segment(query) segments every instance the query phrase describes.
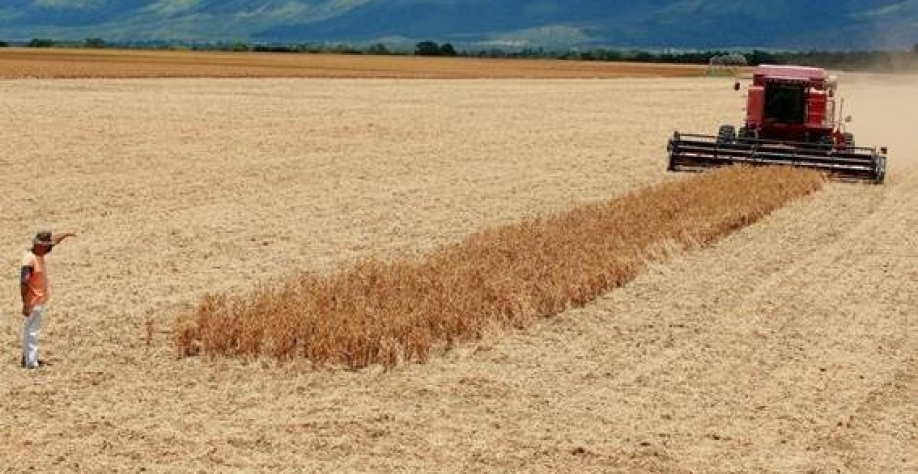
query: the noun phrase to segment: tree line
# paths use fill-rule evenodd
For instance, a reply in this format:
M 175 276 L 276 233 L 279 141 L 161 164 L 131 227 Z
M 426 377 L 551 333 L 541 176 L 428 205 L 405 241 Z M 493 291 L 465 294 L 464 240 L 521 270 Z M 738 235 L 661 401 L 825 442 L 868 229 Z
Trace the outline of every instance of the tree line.
M 360 47 L 344 44 L 322 44 L 250 43 L 242 41 L 206 43 L 193 43 L 160 41 L 120 43 L 110 43 L 100 38 L 92 37 L 78 42 L 55 41 L 47 38 L 34 38 L 19 46 L 39 48 L 54 47 L 205 50 L 247 52 L 358 54 L 377 55 L 401 55 L 461 57 L 544 59 L 692 64 L 707 64 L 713 56 L 729 54 L 742 54 L 750 65 L 766 64 L 795 64 L 837 69 L 885 72 L 905 72 L 918 71 L 918 42 L 909 50 L 799 51 L 761 50 L 757 49 L 742 51 L 700 50 L 696 51 L 670 50 L 661 51 L 637 49 L 593 48 L 585 49 L 581 48 L 560 50 L 540 47 L 512 49 L 500 48 L 477 48 L 459 49 L 449 42 L 441 44 L 435 41 L 419 41 L 411 48 L 388 46 L 382 42 Z M 0 40 L 0 47 L 7 47 L 14 44 Z

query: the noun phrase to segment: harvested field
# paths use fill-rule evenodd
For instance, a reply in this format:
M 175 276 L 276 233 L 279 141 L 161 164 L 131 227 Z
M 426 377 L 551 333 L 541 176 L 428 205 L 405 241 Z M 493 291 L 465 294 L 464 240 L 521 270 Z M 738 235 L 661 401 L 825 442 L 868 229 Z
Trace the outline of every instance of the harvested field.
M 444 80 L 344 79 L 25 79 L 0 81 L 5 137 L 0 155 L 0 257 L 6 270 L 0 280 L 0 471 L 295 472 L 915 472 L 918 468 L 918 342 L 915 335 L 918 300 L 918 165 L 911 130 L 918 101 L 916 79 L 842 75 L 842 89 L 859 143 L 890 146 L 887 185 L 834 184 L 701 251 L 679 254 L 583 308 L 563 313 L 522 330 L 494 331 L 424 363 L 349 371 L 316 371 L 304 360 L 176 358 L 170 335 L 172 318 L 208 292 L 243 291 L 295 269 L 325 272 L 360 259 L 421 255 L 473 232 L 623 195 L 639 186 L 690 178 L 663 172 L 665 141 L 673 130 L 714 130 L 724 117 L 739 117 L 743 102 L 726 79 L 681 78 Z M 55 293 L 41 341 L 48 367 L 34 374 L 19 369 L 18 258 L 35 229 L 44 226 L 80 232 L 51 255 Z

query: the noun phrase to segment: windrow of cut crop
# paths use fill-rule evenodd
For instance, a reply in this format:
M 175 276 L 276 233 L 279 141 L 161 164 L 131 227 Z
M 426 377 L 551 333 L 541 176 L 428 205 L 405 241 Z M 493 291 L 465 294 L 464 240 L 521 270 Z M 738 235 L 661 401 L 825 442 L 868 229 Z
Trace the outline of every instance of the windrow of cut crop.
M 241 294 L 207 295 L 194 310 L 176 317 L 175 342 L 180 355 L 202 354 L 245 357 L 308 358 L 313 364 L 355 368 L 378 364 L 388 367 L 406 361 L 426 361 L 436 347 L 448 349 L 458 342 L 475 339 L 490 327 L 524 327 L 531 322 L 586 303 L 634 278 L 649 262 L 664 259 L 671 252 L 705 246 L 736 229 L 754 222 L 790 201 L 819 189 L 824 178 L 817 172 L 781 167 L 731 167 L 641 189 L 607 202 L 580 205 L 568 211 L 480 231 L 455 244 L 446 245 L 421 258 L 405 258 L 392 261 L 366 260 L 327 274 L 299 273 Z

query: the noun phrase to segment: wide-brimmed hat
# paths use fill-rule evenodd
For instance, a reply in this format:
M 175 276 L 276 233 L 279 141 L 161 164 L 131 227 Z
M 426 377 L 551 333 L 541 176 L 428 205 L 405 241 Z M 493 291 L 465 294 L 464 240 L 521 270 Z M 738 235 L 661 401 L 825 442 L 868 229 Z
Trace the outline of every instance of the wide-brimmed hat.
M 52 232 L 47 230 L 38 231 L 33 239 L 33 245 L 52 245 Z

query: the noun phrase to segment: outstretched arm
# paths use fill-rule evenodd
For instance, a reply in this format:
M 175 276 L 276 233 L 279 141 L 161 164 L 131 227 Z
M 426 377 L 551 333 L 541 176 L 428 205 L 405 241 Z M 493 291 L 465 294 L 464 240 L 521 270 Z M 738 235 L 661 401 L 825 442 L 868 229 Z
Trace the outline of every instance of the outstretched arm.
M 77 235 L 74 233 L 67 232 L 65 233 L 57 234 L 53 234 L 52 239 L 52 244 L 53 246 L 57 246 L 60 242 L 69 237 L 73 237 Z

